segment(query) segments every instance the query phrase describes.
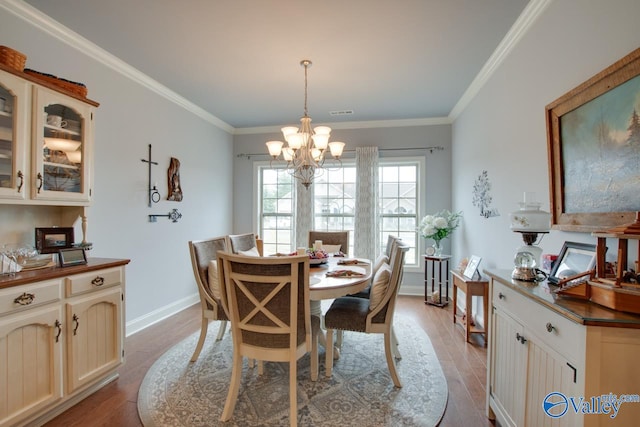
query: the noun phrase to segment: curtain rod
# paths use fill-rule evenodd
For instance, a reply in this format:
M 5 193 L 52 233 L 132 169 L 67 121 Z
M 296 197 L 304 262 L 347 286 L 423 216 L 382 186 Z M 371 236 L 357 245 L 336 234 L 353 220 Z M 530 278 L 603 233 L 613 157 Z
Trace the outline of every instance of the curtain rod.
M 428 147 L 403 148 L 396 148 L 378 149 L 379 152 L 404 151 L 411 151 L 428 150 L 430 154 L 436 151 L 444 150 L 444 146 L 432 146 Z M 263 153 L 240 153 L 235 156 L 240 158 L 244 157 L 248 158 L 252 157 L 261 156 L 271 157 L 267 152 Z M 357 150 L 346 150 L 342 153 L 355 153 Z

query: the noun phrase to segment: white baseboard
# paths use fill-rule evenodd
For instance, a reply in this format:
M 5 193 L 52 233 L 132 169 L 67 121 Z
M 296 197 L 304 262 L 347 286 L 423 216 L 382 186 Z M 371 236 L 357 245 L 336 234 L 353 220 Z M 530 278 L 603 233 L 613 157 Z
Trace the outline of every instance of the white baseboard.
M 136 333 L 154 324 L 195 304 L 200 302 L 198 293 L 194 293 L 194 294 L 165 306 L 159 308 L 149 313 L 127 322 L 126 323 L 126 335 L 127 337 Z

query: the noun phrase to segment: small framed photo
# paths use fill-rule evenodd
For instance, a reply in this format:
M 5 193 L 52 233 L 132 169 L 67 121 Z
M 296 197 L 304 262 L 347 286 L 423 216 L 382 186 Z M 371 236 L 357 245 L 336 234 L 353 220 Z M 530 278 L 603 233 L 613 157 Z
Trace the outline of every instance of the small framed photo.
M 70 248 L 66 249 L 59 249 L 58 254 L 59 263 L 60 267 L 64 267 L 76 265 L 82 265 L 87 264 L 86 254 L 84 249 L 80 248 Z
M 48 227 L 44 228 L 36 228 L 35 231 L 36 248 L 41 254 L 56 253 L 61 249 L 64 249 L 73 247 L 74 241 L 74 229 L 71 227 Z
M 565 242 L 557 259 L 554 263 L 548 278 L 549 283 L 556 284 L 564 278 L 574 276 L 580 273 L 586 272 L 595 268 L 596 260 L 596 246 L 591 244 L 572 242 Z
M 477 272 L 481 259 L 481 257 L 473 255 L 474 256 L 471 256 L 463 273 L 463 275 L 471 279 L 475 279 L 476 273 L 479 277 L 481 275 Z

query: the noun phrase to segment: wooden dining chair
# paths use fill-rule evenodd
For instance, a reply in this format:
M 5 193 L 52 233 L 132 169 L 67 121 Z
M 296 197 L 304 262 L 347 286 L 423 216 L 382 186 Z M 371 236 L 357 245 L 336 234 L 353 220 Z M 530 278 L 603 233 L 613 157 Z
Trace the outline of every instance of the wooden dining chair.
M 312 327 L 319 328 L 319 322 L 312 326 L 310 311 L 309 282 L 309 256 L 277 257 L 250 257 L 232 254 L 228 252 L 219 252 L 218 257 L 225 288 L 221 298 L 229 314 L 233 341 L 233 360 L 231 382 L 221 421 L 230 420 L 236 404 L 242 373 L 243 356 L 264 361 L 289 362 L 290 425 L 297 426 L 297 361 L 312 349 Z M 316 362 L 315 366 L 317 378 L 317 352 L 315 356 Z
M 202 314 L 200 336 L 193 354 L 191 358 L 191 362 L 195 362 L 199 356 L 205 341 L 210 320 L 217 320 L 221 322 L 216 340 L 221 340 L 225 332 L 228 318 L 222 307 L 220 297 L 220 286 L 224 286 L 218 279 L 218 275 L 217 252 L 226 250 L 228 245 L 227 238 L 223 236 L 204 240 L 194 240 L 188 242 L 192 266 L 200 298 Z
M 230 247 L 229 248 L 230 252 L 236 254 L 255 255 L 253 248 L 255 248 L 255 252 L 257 252 L 258 256 L 263 256 L 263 241 L 256 236 L 255 234 L 251 233 L 246 233 L 242 234 L 228 235 L 229 243 Z
M 394 251 L 396 247 L 401 241 L 397 236 L 389 235 L 384 253 L 382 253 L 373 261 L 372 268 L 372 281 L 366 288 L 359 292 L 354 294 L 350 294 L 349 296 L 354 296 L 362 298 L 369 298 L 370 296 L 371 286 L 373 282 L 373 278 L 380 267 L 385 263 L 389 264 L 392 257 Z M 340 348 L 339 344 L 337 348 Z
M 318 240 L 322 241 L 323 246 L 333 246 L 332 250 L 326 251 L 331 253 L 335 253 L 340 251 L 345 254 L 349 252 L 349 231 L 319 231 L 311 230 L 308 235 L 308 243 L 309 247 L 313 247 L 314 242 Z M 333 250 L 336 246 L 338 250 Z
M 396 368 L 395 359 L 399 359 L 400 355 L 397 349 L 396 335 L 393 331 L 393 319 L 398 291 L 403 275 L 405 254 L 409 250 L 409 246 L 399 243 L 393 253 L 392 265 L 384 264 L 377 272 L 372 286 L 370 299 L 348 296 L 335 299 L 325 314 L 326 339 L 328 343 L 333 343 L 333 330 L 384 334 L 384 340 L 386 360 L 395 387 L 402 387 Z M 331 377 L 333 364 L 333 345 L 327 345 L 325 367 L 327 377 Z

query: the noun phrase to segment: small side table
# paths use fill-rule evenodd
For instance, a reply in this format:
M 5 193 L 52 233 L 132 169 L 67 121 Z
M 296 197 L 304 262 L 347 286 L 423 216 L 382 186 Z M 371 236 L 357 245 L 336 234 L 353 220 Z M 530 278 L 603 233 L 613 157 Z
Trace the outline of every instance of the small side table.
M 458 288 L 465 293 L 466 307 L 466 317 L 464 321 L 459 323 L 464 327 L 466 340 L 468 342 L 471 333 L 479 333 L 484 335 L 484 345 L 486 348 L 488 339 L 487 333 L 488 319 L 488 281 L 484 280 L 477 280 L 471 279 L 465 276 L 459 271 L 451 270 L 453 281 L 453 324 L 457 323 L 457 319 L 463 315 L 457 315 L 457 292 Z M 483 319 L 484 329 L 470 324 L 473 318 L 472 309 L 472 296 L 477 296 L 482 297 L 483 309 Z
M 436 305 L 434 306 L 443 307 L 449 304 L 449 261 L 451 257 L 450 255 L 442 255 L 438 256 L 434 255 L 424 255 L 425 263 L 425 274 L 424 278 L 425 294 L 425 304 Z M 436 284 L 438 287 L 438 298 L 434 300 L 433 295 Z M 431 287 L 431 294 L 428 293 L 428 285 L 430 281 Z M 444 299 L 442 295 L 443 287 L 444 286 L 446 295 Z

